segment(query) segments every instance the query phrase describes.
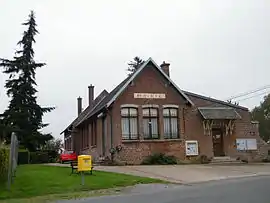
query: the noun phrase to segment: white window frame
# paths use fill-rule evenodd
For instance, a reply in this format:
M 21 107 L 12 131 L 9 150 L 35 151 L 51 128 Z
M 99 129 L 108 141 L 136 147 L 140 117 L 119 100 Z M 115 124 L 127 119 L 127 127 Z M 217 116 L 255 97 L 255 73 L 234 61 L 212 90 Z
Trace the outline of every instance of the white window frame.
M 138 117 L 138 108 L 136 106 L 126 105 L 121 105 L 121 112 L 120 110 L 121 118 L 121 134 L 122 140 L 138 140 L 139 138 L 139 134 L 138 130 L 139 132 Z M 125 137 L 127 136 L 122 136 L 127 134 L 123 134 L 123 122 L 122 124 L 123 119 L 127 119 L 128 121 L 128 128 L 129 132 L 128 134 L 128 138 Z M 135 118 L 136 120 L 136 128 L 137 134 L 132 134 L 131 129 L 131 118 Z M 130 113 L 130 109 L 135 109 L 136 111 L 136 117 L 135 115 L 131 115 Z M 128 115 L 123 115 L 122 112 L 123 109 L 128 109 Z
M 166 107 L 164 108 L 163 109 L 163 113 L 162 111 L 163 117 L 163 127 L 164 127 L 163 131 L 164 135 L 164 139 L 179 139 L 180 137 L 180 132 L 179 119 L 179 115 L 178 106 L 170 105 L 162 105 Z M 177 136 L 175 137 L 173 137 L 172 126 L 172 119 L 176 119 L 177 132 Z M 170 136 L 167 136 L 168 134 L 166 131 L 165 133 L 165 119 L 168 119 L 169 123 L 169 132 L 170 130 L 169 135 Z M 164 114 L 164 110 L 167 109 L 169 110 L 169 116 L 165 115 Z M 171 114 L 171 110 L 176 110 L 176 116 L 172 116 Z

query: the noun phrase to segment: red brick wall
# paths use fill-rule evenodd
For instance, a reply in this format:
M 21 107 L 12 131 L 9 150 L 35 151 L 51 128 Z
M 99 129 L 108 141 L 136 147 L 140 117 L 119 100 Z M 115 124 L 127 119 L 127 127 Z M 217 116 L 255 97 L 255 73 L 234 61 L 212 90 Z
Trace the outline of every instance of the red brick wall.
M 236 120 L 235 125 L 235 129 L 232 135 L 223 135 L 224 141 L 224 149 L 225 155 L 233 157 L 243 157 L 250 156 L 252 153 L 255 157 L 256 151 L 252 152 L 253 153 L 247 152 L 237 152 L 235 143 L 236 138 L 256 138 L 258 143 L 260 142 L 260 138 L 259 134 L 258 129 L 254 127 L 251 123 L 251 118 L 248 110 L 243 110 L 238 108 L 234 108 L 239 114 L 243 118 Z M 188 109 L 185 117 L 185 121 L 187 130 L 187 137 L 197 139 L 199 140 L 200 152 L 208 156 L 212 157 L 213 155 L 212 137 L 203 135 L 203 127 L 201 121 L 201 117 L 198 111 L 193 111 Z M 217 103 L 198 98 L 199 97 L 188 96 L 194 103 L 197 107 L 210 106 L 212 107 L 217 106 L 224 106 L 224 105 Z
M 128 163 L 138 164 L 147 156 L 154 152 L 163 152 L 167 154 L 173 155 L 181 159 L 185 159 L 185 140 L 197 140 L 199 144 L 199 155 L 203 154 L 213 158 L 213 150 L 212 137 L 204 135 L 203 131 L 202 118 L 197 109 L 200 106 L 225 106 L 221 104 L 207 100 L 191 96 L 189 97 L 194 103 L 196 107 L 192 107 L 185 105 L 184 99 L 171 86 L 166 87 L 166 82 L 162 76 L 154 69 L 149 67 L 147 68 L 134 80 L 132 85 L 129 85 L 125 92 L 118 98 L 114 104 L 112 114 L 113 112 L 113 127 L 114 145 L 122 144 L 123 148 L 119 155 L 119 159 Z M 141 115 L 141 106 L 147 102 L 143 99 L 134 99 L 133 95 L 135 92 L 160 93 L 166 93 L 166 99 L 152 100 L 149 104 L 159 105 L 160 114 L 162 111 L 162 105 L 169 104 L 174 104 L 179 105 L 180 133 L 180 140 L 163 140 L 163 119 L 161 115 L 159 118 L 160 135 L 161 139 L 152 141 L 146 140 L 142 140 L 142 129 L 140 128 L 140 141 L 121 141 L 121 122 L 120 109 L 122 104 L 134 104 L 139 105 L 139 115 Z M 234 134 L 232 135 L 224 136 L 224 149 L 225 155 L 234 157 L 239 155 L 236 149 L 235 142 L 235 138 L 253 137 L 260 138 L 257 131 L 254 136 L 249 134 L 252 127 L 249 112 L 244 110 L 237 109 L 238 113 L 241 115 L 242 119 L 237 121 Z M 139 118 L 139 125 L 142 126 L 142 122 Z M 241 156 L 245 156 L 245 153 L 241 152 Z
M 143 158 L 155 152 L 165 152 L 163 153 L 174 155 L 179 158 L 184 159 L 184 133 L 183 110 L 186 106 L 184 98 L 169 84 L 157 70 L 150 66 L 143 70 L 139 76 L 133 81 L 132 85 L 129 85 L 122 95 L 116 100 L 113 106 L 112 112 L 113 118 L 113 142 L 114 146 L 121 144 L 123 147 L 122 151 L 118 154 L 119 159 L 126 162 L 130 164 L 140 164 Z M 122 104 L 133 104 L 138 105 L 139 121 L 139 140 L 135 141 L 122 141 L 121 136 L 121 117 L 120 112 Z M 159 126 L 160 140 L 143 140 L 142 109 L 141 105 L 150 104 L 159 105 Z M 179 107 L 180 139 L 176 140 L 163 140 L 163 126 L 162 105 L 166 105 L 168 104 L 172 104 L 180 106 Z M 155 99 L 151 101 L 147 101 L 146 99 L 134 99 L 134 93 L 166 93 L 166 99 Z
M 210 136 L 205 136 L 204 133 L 201 116 L 198 111 L 196 107 L 192 107 L 194 108 L 186 108 L 184 111 L 185 132 L 185 139 L 188 140 L 197 140 L 199 145 L 199 154 L 209 156 L 207 157 L 211 157 L 213 156 L 213 152 L 212 137 Z
M 180 140 L 170 140 L 172 141 L 164 140 L 142 140 L 144 141 L 136 142 L 124 142 L 122 151 L 118 154 L 118 158 L 122 161 L 128 164 L 140 164 L 143 160 L 146 157 L 152 154 L 153 153 L 158 153 L 162 152 L 167 154 L 168 155 L 173 155 L 179 159 L 183 160 L 185 158 L 184 153 L 185 155 L 185 145 L 184 141 Z
M 102 154 L 102 136 L 101 119 L 99 118 L 100 119 L 96 119 L 96 123 L 91 121 L 90 121 L 86 124 L 88 125 L 82 126 L 79 128 L 81 133 L 83 127 L 87 129 L 88 131 L 88 137 L 89 147 L 81 148 L 80 149 L 80 154 L 87 154 L 91 155 L 93 160 L 95 161 L 98 160 L 99 156 L 103 155 Z
M 105 134 L 105 140 L 103 140 L 102 131 L 102 118 L 97 119 L 97 145 L 81 152 L 91 154 L 96 159 L 102 155 L 102 142 L 104 142 L 105 148 L 105 156 L 110 156 L 109 149 L 113 146 L 122 145 L 123 149 L 116 157 L 122 161 L 132 164 L 139 164 L 147 156 L 155 152 L 162 152 L 169 155 L 173 155 L 180 159 L 185 159 L 185 140 L 197 140 L 199 144 L 199 155 L 203 154 L 213 158 L 213 150 L 212 137 L 204 135 L 203 132 L 202 118 L 197 109 L 197 107 L 209 106 L 225 106 L 218 103 L 193 96 L 188 97 L 194 102 L 195 106 L 186 105 L 186 102 L 182 96 L 170 85 L 158 71 L 149 65 L 140 74 L 127 88 L 114 103 L 111 110 L 107 113 L 105 123 L 106 127 Z M 251 154 L 241 152 L 237 152 L 235 144 L 235 138 L 254 137 L 259 138 L 258 130 L 256 130 L 255 135 L 248 133 L 254 131 L 250 122 L 249 112 L 241 109 L 237 109 L 238 113 L 241 115 L 242 119 L 237 121 L 233 135 L 224 136 L 224 151 L 227 156 L 246 156 Z M 121 117 L 120 112 L 122 104 L 129 104 L 138 105 L 139 121 L 139 139 L 135 141 L 123 141 L 121 137 Z M 160 140 L 143 140 L 142 117 L 142 104 L 153 104 L 159 106 L 159 124 Z M 170 140 L 163 140 L 163 126 L 162 105 L 166 105 L 169 104 L 179 105 L 179 115 L 180 139 Z M 151 101 L 147 101 L 146 99 L 134 99 L 134 93 L 166 93 L 166 99 L 155 99 Z M 111 114 L 112 116 L 112 133 L 111 130 Z M 111 141 L 111 132 L 113 137 Z M 90 142 L 89 146 L 92 146 Z

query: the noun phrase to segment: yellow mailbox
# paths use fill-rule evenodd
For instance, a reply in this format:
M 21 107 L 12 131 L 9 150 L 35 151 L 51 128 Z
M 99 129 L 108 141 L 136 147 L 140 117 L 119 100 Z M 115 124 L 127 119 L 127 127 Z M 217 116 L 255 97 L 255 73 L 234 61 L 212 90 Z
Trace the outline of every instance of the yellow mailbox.
M 92 169 L 92 160 L 90 155 L 81 155 L 79 156 L 78 157 L 78 170 L 79 172 L 86 171 L 91 171 Z

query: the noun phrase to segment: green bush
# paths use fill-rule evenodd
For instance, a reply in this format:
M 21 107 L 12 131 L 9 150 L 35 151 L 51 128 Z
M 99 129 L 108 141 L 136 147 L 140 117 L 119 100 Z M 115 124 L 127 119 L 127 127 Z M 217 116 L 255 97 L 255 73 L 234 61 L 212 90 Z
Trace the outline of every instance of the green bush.
M 48 158 L 49 163 L 56 163 L 59 159 L 59 155 L 57 151 L 55 150 L 47 150 L 45 151 L 49 153 L 48 154 L 49 160 Z
M 270 156 L 268 155 L 269 156 L 265 156 L 262 160 L 262 162 L 269 163 L 270 161 Z
M 23 149 L 19 149 L 18 154 L 18 165 L 26 164 L 30 164 L 29 163 L 30 154 L 28 150 Z
M 49 155 L 47 151 L 37 151 L 35 152 L 31 152 L 30 155 L 30 163 L 33 164 L 45 163 L 49 163 L 50 157 L 49 159 Z
M 142 163 L 144 165 L 170 165 L 177 164 L 177 160 L 175 156 L 170 156 L 166 155 L 163 153 L 157 153 L 153 154 L 145 158 Z
M 0 185 L 6 182 L 6 181 L 8 177 L 8 173 L 9 157 L 9 150 L 8 148 L 0 147 Z

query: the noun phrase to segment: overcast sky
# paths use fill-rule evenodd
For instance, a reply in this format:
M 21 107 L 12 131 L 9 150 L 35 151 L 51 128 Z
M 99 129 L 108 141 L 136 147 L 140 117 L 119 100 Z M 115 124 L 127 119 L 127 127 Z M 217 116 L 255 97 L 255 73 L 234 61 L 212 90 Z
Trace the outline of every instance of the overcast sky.
M 77 113 L 76 98 L 82 96 L 84 109 L 88 103 L 87 86 L 91 84 L 95 85 L 95 96 L 105 89 L 109 91 L 125 78 L 126 74 L 127 62 L 137 55 L 145 59 L 152 57 L 159 65 L 164 61 L 171 63 L 171 77 L 180 88 L 186 90 L 220 99 L 226 99 L 235 95 L 269 85 L 270 66 L 270 3 L 262 0 L 163 0 L 112 0 L 75 0 L 0 0 L 0 57 L 11 58 L 16 48 L 16 44 L 21 38 L 21 34 L 25 28 L 20 24 L 25 21 L 32 8 L 36 13 L 36 18 L 40 34 L 36 38 L 37 43 L 34 48 L 36 53 L 35 61 L 48 63 L 44 68 L 37 70 L 38 100 L 41 105 L 55 106 L 56 110 L 46 115 L 43 119 L 51 125 L 44 130 L 48 132 L 52 132 L 55 137 L 60 137 L 59 133 L 75 118 Z M 0 110 L 4 111 L 9 101 L 4 88 L 6 76 L 2 74 L 0 78 L 1 90 Z M 251 109 L 261 101 L 264 95 L 256 96 L 257 92 L 253 98 L 240 101 L 240 104 Z M 270 88 L 261 92 L 270 93 Z

